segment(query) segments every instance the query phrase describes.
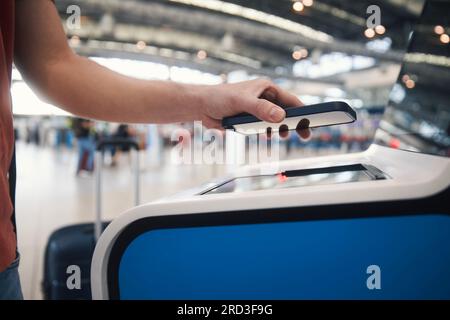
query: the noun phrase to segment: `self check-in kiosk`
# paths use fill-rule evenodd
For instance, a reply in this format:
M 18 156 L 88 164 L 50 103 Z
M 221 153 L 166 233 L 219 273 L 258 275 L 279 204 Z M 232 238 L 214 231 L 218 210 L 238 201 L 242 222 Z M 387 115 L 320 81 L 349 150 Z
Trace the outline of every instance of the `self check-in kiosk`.
M 360 153 L 281 161 L 276 172 L 262 174 L 259 165 L 238 168 L 231 176 L 184 193 L 180 196 L 133 208 L 112 222 L 101 236 L 95 250 L 91 271 L 93 299 L 434 299 L 450 299 L 450 140 L 449 136 L 450 98 L 447 87 L 450 82 L 449 49 L 421 45 L 421 31 L 418 27 L 400 75 L 413 73 L 418 79 L 415 90 L 406 91 L 400 78 L 396 90 L 403 89 L 403 97 L 392 97 L 376 137 L 376 142 L 365 152 Z M 426 10 L 449 12 L 449 5 L 438 1 L 439 8 L 427 6 L 423 19 L 432 24 Z

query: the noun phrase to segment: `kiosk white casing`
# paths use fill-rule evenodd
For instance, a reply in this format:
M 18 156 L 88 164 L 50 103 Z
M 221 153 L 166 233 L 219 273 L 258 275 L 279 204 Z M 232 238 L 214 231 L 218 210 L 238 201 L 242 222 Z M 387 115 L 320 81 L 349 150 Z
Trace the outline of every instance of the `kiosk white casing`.
M 361 163 L 375 166 L 390 178 L 383 180 L 378 180 L 297 187 L 282 189 L 252 191 L 235 193 L 209 194 L 199 195 L 204 191 L 235 177 L 248 176 L 260 172 L 262 165 L 240 167 L 231 177 L 181 193 L 169 198 L 132 208 L 120 216 L 109 225 L 100 238 L 95 249 L 91 269 L 91 283 L 93 299 L 109 299 L 107 272 L 111 250 L 117 238 L 126 227 L 135 221 L 147 217 L 208 213 L 212 212 L 254 210 L 263 209 L 317 206 L 419 199 L 434 195 L 447 189 L 450 182 L 450 158 L 392 149 L 376 145 L 372 145 L 367 151 L 360 153 L 338 155 L 283 161 L 279 162 L 279 171 L 293 170 L 335 166 Z

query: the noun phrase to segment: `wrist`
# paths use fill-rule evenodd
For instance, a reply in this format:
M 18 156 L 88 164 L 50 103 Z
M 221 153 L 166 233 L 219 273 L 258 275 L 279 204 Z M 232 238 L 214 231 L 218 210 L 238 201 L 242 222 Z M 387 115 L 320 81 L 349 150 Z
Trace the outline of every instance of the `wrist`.
M 184 85 L 183 92 L 184 92 L 183 96 L 185 97 L 183 103 L 188 106 L 186 110 L 188 114 L 186 114 L 187 118 L 192 121 L 198 120 L 202 120 L 207 113 L 207 109 L 208 103 L 211 99 L 210 90 L 212 86 L 204 85 Z

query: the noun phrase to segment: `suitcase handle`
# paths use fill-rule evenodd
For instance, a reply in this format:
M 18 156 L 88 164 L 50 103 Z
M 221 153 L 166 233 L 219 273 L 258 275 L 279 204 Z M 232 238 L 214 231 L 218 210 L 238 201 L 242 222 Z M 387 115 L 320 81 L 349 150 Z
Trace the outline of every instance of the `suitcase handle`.
M 109 146 L 120 147 L 130 147 L 136 150 L 139 150 L 139 146 L 137 142 L 133 139 L 129 139 L 123 138 L 115 139 L 107 138 L 109 139 L 104 139 L 99 141 L 96 148 L 97 151 L 104 151 L 105 148 Z
M 97 145 L 95 156 L 95 178 L 96 208 L 95 233 L 95 240 L 97 241 L 102 232 L 102 223 L 101 219 L 102 213 L 102 191 L 101 176 L 103 161 L 103 152 L 107 146 L 128 147 L 135 150 L 134 158 L 134 188 L 135 192 L 134 201 L 135 206 L 139 205 L 140 201 L 140 180 L 139 171 L 140 167 L 139 162 L 139 145 L 134 139 L 114 138 L 102 139 Z

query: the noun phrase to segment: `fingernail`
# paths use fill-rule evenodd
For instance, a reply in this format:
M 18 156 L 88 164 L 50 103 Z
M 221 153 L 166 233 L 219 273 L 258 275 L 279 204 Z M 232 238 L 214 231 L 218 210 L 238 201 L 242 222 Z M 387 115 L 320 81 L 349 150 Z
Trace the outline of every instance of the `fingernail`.
M 270 112 L 270 117 L 272 121 L 278 122 L 283 120 L 285 116 L 285 111 L 282 109 L 277 107 L 273 107 Z

